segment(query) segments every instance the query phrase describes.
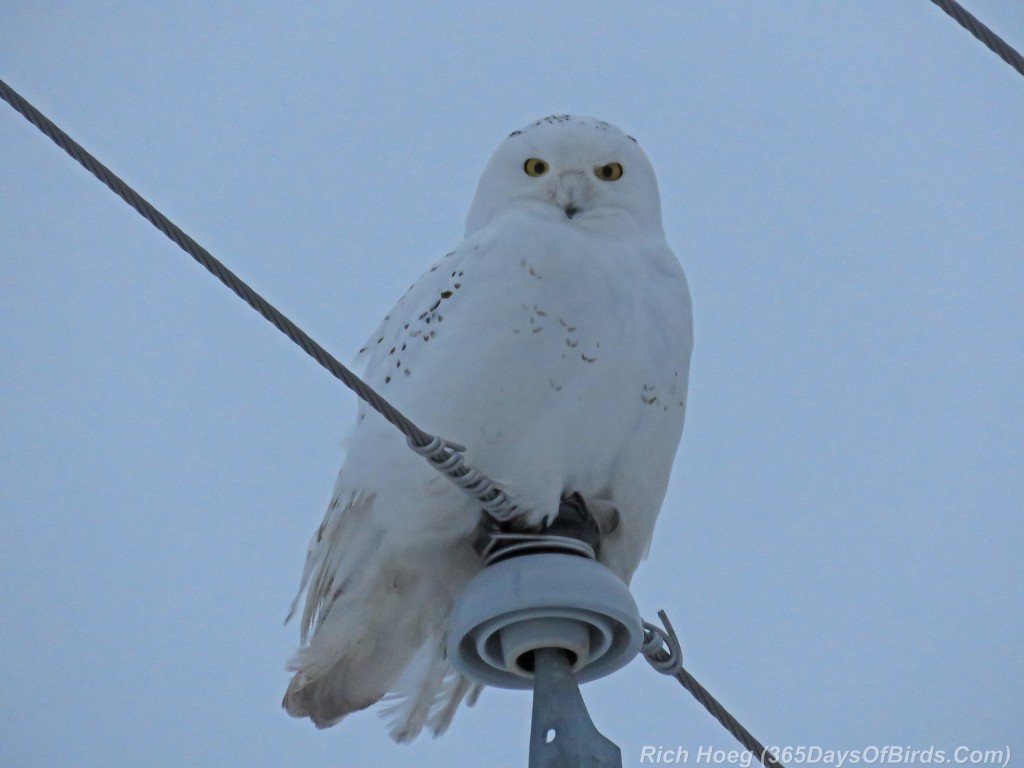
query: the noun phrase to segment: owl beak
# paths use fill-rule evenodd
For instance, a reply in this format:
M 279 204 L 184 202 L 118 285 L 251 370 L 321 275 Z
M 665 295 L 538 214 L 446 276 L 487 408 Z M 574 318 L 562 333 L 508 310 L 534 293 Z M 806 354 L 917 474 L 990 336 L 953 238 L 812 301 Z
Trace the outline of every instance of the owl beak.
M 556 176 L 553 191 L 553 203 L 562 209 L 568 219 L 574 219 L 583 211 L 584 205 L 590 198 L 590 191 L 587 177 L 583 171 L 563 171 Z

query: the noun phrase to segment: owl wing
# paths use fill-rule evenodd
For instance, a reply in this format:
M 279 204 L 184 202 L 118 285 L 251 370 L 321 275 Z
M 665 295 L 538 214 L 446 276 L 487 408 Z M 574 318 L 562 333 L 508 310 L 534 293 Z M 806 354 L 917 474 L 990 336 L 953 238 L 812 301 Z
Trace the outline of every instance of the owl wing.
M 400 434 L 361 403 L 356 426 L 349 439 L 350 447 L 323 520 L 310 542 L 299 592 L 292 605 L 291 618 L 305 592 L 301 624 L 302 646 L 290 665 L 295 674 L 282 702 L 290 715 L 310 717 L 319 728 L 334 724 L 350 712 L 370 706 L 390 691 L 398 692 L 384 713 L 394 721 L 393 736 L 402 741 L 413 738 L 426 723 L 437 732 L 446 727 L 459 703 L 467 694 L 474 698 L 473 686 L 451 670 L 441 650 L 444 621 L 458 592 L 480 565 L 467 540 L 476 518 L 464 499 L 407 447 Z M 414 390 L 399 385 L 419 356 L 424 355 L 441 317 L 441 305 L 460 289 L 457 251 L 436 262 L 394 306 L 358 354 L 365 380 L 400 408 Z M 438 562 L 437 552 L 446 551 L 444 562 Z M 412 674 L 400 675 L 408 667 L 416 667 Z
M 445 305 L 456 297 L 462 287 L 464 250 L 457 249 L 449 252 L 434 264 L 413 284 L 385 317 L 359 351 L 355 361 L 368 383 L 377 388 L 408 375 L 411 370 L 409 363 L 424 351 L 444 320 Z

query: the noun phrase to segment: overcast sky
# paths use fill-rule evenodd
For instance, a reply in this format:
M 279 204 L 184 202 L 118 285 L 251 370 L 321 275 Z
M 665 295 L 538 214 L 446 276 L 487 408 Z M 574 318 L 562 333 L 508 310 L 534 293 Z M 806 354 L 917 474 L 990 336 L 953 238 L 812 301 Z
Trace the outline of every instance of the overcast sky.
M 65 3 L 0 1 L 0 75 L 344 361 L 349 359 L 404 289 L 459 239 L 477 178 L 494 146 L 511 130 L 553 111 L 595 114 L 636 135 L 659 173 L 667 235 L 690 277 L 697 329 L 686 430 L 650 556 L 632 584 L 645 617 L 665 607 L 681 634 L 688 668 L 766 744 L 831 748 L 1010 749 L 1024 759 L 1024 567 L 1024 252 L 1024 80 L 927 0 L 574 3 Z M 323 733 L 279 709 L 298 628 L 281 624 L 299 581 L 307 539 L 323 516 L 355 398 L 7 106 L 0 111 L 0 766 L 526 766 L 530 694 L 488 689 L 443 738 L 395 747 L 375 713 L 361 712 Z M 733 740 L 679 685 L 639 661 L 583 690 L 598 728 L 622 747 L 624 766 L 639 766 L 643 745 L 733 748 Z M 967 6 L 1019 49 L 1024 47 L 1024 3 L 970 0 Z

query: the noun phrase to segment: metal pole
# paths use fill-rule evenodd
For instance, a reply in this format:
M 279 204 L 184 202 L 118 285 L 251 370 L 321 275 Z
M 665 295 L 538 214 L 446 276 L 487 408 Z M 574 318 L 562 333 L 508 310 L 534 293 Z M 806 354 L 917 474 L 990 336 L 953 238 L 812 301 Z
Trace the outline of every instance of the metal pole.
M 566 652 L 559 648 L 544 648 L 533 651 L 534 667 L 534 694 L 529 759 L 529 768 L 622 768 L 620 749 L 597 730 L 589 715 Z

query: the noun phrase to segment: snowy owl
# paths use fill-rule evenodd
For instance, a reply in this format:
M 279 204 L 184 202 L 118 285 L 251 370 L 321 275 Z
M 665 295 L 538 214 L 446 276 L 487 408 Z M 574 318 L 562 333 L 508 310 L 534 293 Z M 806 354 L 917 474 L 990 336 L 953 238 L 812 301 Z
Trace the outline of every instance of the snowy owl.
M 588 117 L 561 115 L 544 118 L 508 135 L 488 161 L 469 211 L 463 243 L 431 266 L 382 321 L 357 358 L 368 383 L 429 432 L 466 446 L 467 463 L 495 480 L 522 512 L 519 525 L 539 528 L 555 519 L 562 497 L 578 493 L 589 507 L 613 512 L 616 521 L 601 542 L 600 560 L 627 583 L 648 549 L 683 427 L 692 339 L 692 308 L 684 272 L 664 239 L 655 172 L 635 140 L 607 122 Z M 410 450 L 400 432 L 362 403 L 325 518 L 312 538 L 297 602 L 305 591 L 300 647 L 290 666 L 294 674 L 282 703 L 289 713 L 325 727 L 384 698 L 394 739 L 410 741 L 426 726 L 437 735 L 445 730 L 462 700 L 474 701 L 480 689 L 449 667 L 444 652 L 446 622 L 457 596 L 482 565 L 472 543 L 481 508 Z

